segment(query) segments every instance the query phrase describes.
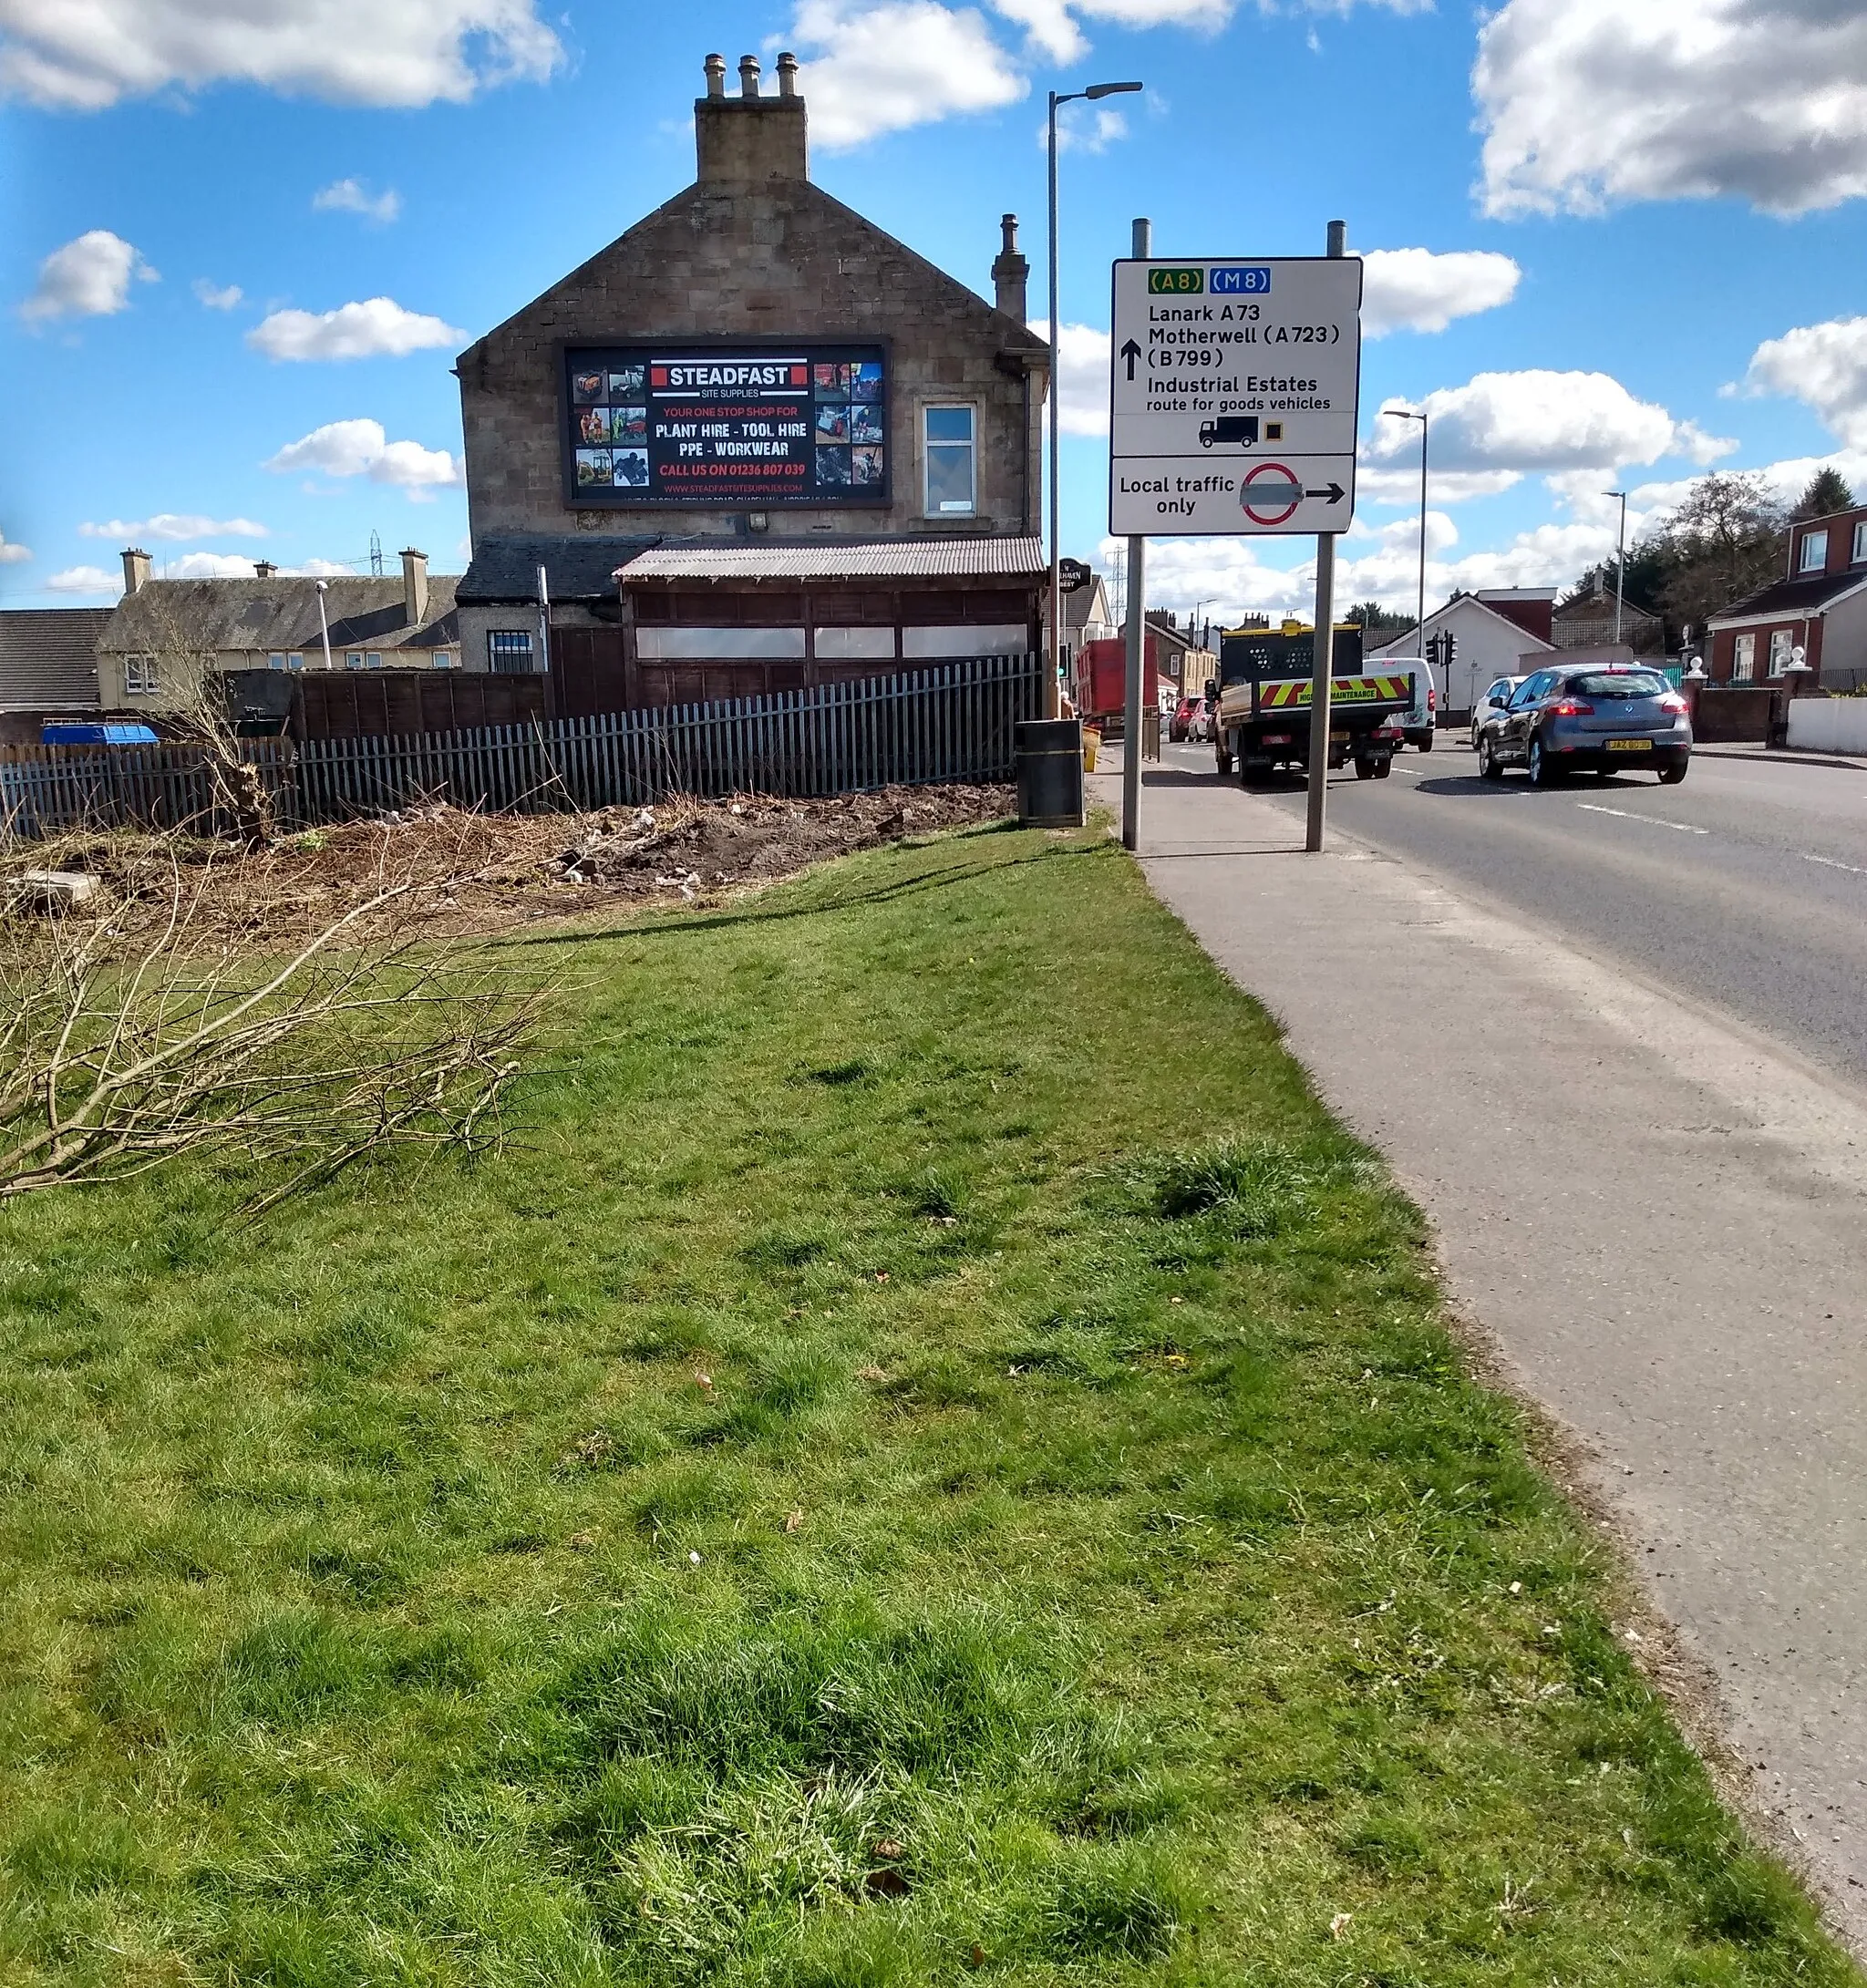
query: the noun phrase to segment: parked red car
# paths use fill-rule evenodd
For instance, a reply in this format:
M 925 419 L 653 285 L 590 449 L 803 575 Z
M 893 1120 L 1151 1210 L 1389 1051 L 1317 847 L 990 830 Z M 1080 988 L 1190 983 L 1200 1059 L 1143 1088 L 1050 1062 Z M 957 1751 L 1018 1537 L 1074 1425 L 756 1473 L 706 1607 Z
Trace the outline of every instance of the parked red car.
M 1184 742 L 1188 740 L 1192 721 L 1196 714 L 1199 700 L 1182 696 L 1169 721 L 1169 742 Z

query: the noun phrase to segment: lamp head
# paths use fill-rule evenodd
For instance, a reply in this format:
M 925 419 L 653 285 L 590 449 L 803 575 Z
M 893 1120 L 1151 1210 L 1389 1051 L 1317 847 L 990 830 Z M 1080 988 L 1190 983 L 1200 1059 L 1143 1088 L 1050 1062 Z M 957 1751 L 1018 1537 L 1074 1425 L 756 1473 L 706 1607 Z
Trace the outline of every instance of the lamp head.
M 1140 81 L 1123 81 L 1099 84 L 1090 86 L 1081 93 L 1087 100 L 1098 100 L 1109 95 L 1139 92 L 1145 88 Z

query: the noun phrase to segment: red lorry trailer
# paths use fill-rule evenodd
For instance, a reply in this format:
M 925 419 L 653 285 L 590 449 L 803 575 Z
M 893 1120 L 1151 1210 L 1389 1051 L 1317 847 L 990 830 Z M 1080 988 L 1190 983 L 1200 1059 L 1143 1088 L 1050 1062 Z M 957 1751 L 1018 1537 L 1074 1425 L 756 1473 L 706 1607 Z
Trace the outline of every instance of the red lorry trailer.
M 1110 638 L 1083 644 L 1075 664 L 1075 699 L 1078 716 L 1107 730 L 1119 727 L 1125 714 L 1126 674 L 1126 640 Z M 1160 661 L 1158 638 L 1150 631 L 1144 643 L 1142 698 L 1142 711 L 1159 708 Z

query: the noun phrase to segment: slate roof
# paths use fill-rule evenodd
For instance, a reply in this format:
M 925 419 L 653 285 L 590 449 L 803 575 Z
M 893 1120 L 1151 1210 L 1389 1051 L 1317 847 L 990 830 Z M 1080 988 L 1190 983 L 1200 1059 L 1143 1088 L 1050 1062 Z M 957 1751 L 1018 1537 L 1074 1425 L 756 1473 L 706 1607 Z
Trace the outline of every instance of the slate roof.
M 1006 536 L 906 540 L 890 539 L 787 541 L 761 543 L 662 544 L 630 561 L 621 576 L 626 582 L 639 580 L 819 579 L 830 581 L 879 578 L 1012 578 L 1033 581 L 1047 574 L 1049 565 L 1036 537 Z
M 181 649 L 198 653 L 233 651 L 318 653 L 322 645 L 318 602 L 314 579 L 276 576 L 249 579 L 150 580 L 110 612 L 98 647 L 116 654 Z M 403 579 L 399 572 L 392 577 L 336 576 L 327 580 L 325 602 L 331 647 L 429 650 L 459 643 L 455 577 L 428 575 L 427 618 L 412 628 L 407 621 Z
M 1812 575 L 1779 581 L 1724 608 L 1709 619 L 1709 627 L 1755 616 L 1800 615 L 1821 612 L 1837 598 L 1867 583 L 1867 574 L 1857 570 L 1842 573 Z
M 602 536 L 579 532 L 561 535 L 520 535 L 490 537 L 479 542 L 467 572 L 456 585 L 456 599 L 463 604 L 491 604 L 536 600 L 536 568 L 544 564 L 552 602 L 614 598 L 616 589 L 614 575 L 619 567 L 660 541 L 653 536 Z
M 103 607 L 0 610 L 0 710 L 63 712 L 98 710 L 100 697 L 97 667 L 98 640 L 115 610 Z

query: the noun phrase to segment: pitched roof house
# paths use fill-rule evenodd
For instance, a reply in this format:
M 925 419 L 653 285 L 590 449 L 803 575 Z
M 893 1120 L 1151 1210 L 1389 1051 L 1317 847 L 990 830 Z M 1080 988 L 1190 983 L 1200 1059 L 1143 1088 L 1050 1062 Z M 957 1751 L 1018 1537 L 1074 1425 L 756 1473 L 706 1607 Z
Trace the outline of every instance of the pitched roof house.
M 1409 628 L 1363 652 L 1365 660 L 1421 657 L 1434 637 L 1443 632 L 1455 636 L 1457 647 L 1452 667 L 1439 683 L 1440 721 L 1471 711 L 1485 688 L 1500 675 L 1522 674 L 1529 657 L 1552 652 L 1555 644 L 1547 638 L 1555 589 L 1511 589 L 1457 594 L 1428 615 L 1423 631 Z
M 1790 528 L 1786 576 L 1719 611 L 1707 623 L 1707 671 L 1714 684 L 1779 683 L 1795 689 L 1856 688 L 1867 683 L 1867 505 L 1797 523 Z
M 155 580 L 150 577 L 150 555 L 132 548 L 124 553 L 127 593 L 108 617 L 98 642 L 98 676 L 103 707 L 154 714 L 183 708 L 192 698 L 202 665 L 222 671 L 323 669 L 327 629 L 330 668 L 454 667 L 459 659 L 454 577 L 428 574 L 426 554 L 405 550 L 399 577 L 338 575 L 325 580 L 283 575 L 263 561 L 253 579 Z
M 9 729 L 26 738 L 36 737 L 39 717 L 94 712 L 99 708 L 97 644 L 113 612 L 109 607 L 0 610 L 0 717 L 19 721 Z

